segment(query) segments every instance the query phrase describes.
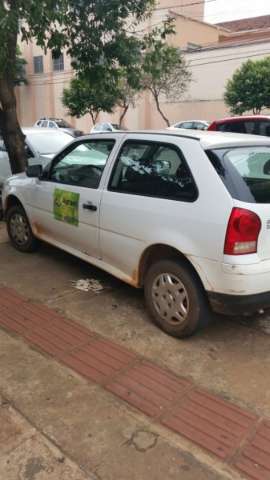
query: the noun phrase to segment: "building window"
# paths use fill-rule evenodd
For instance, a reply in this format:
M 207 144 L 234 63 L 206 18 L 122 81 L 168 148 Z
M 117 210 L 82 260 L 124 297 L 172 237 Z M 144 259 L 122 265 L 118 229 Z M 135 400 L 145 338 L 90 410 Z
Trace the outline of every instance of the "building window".
M 34 56 L 34 72 L 35 74 L 39 74 L 43 73 L 43 56 Z
M 61 55 L 56 58 L 53 57 L 53 71 L 63 71 L 64 69 L 64 58 L 63 54 L 59 54 Z

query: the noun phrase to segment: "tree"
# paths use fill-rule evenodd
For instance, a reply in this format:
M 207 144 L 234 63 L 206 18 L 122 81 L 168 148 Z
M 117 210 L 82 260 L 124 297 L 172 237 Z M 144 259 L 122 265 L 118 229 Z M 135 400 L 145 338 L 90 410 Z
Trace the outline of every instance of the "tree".
M 0 128 L 9 155 L 12 172 L 17 173 L 24 169 L 26 162 L 26 156 L 24 146 L 24 136 L 20 128 L 16 112 L 16 100 L 14 90 L 16 74 L 16 52 L 18 37 L 24 41 L 34 41 L 46 52 L 49 48 L 55 56 L 65 49 L 73 60 L 72 66 L 79 72 L 83 65 L 83 72 L 89 75 L 90 79 L 94 77 L 96 68 L 106 64 L 108 69 L 125 67 L 131 73 L 138 61 L 134 60 L 141 48 L 141 41 L 127 29 L 127 23 L 132 18 L 132 24 L 136 25 L 146 18 L 154 4 L 154 0 L 96 0 L 90 1 L 86 0 L 0 0 Z
M 109 113 L 112 113 L 114 107 L 118 99 L 118 90 L 115 86 L 114 82 L 109 78 L 104 76 L 99 79 L 99 77 L 91 80 L 86 76 L 79 75 L 77 78 L 72 79 L 70 86 L 63 91 L 63 105 L 67 108 L 70 115 L 79 118 L 87 114 L 90 114 L 93 124 L 95 124 L 99 114 L 102 111 Z
M 79 72 L 76 78 L 72 79 L 69 87 L 64 89 L 62 101 L 64 105 L 68 110 L 69 115 L 79 118 L 89 113 L 93 124 L 95 124 L 100 112 L 113 113 L 116 106 L 120 107 L 122 111 L 120 115 L 120 126 L 130 106 L 135 106 L 135 100 L 137 92 L 140 88 L 140 84 L 136 82 L 136 87 L 130 85 L 125 72 L 117 68 L 108 70 L 103 66 L 97 69 L 95 73 L 95 78 L 89 78 L 89 76 Z
M 178 48 L 171 46 L 166 43 L 166 37 L 174 33 L 174 28 L 170 20 L 162 28 L 150 33 L 146 41 L 146 49 L 142 67 L 144 88 L 150 91 L 154 99 L 158 111 L 168 126 L 171 124 L 162 110 L 160 103 L 161 96 L 163 96 L 169 101 L 175 101 L 180 100 L 183 94 L 186 90 L 191 79 L 191 75 L 187 67 L 187 65 L 183 56 Z
M 136 100 L 138 99 L 139 95 L 143 88 L 141 83 L 137 83 L 136 86 L 131 86 L 124 75 L 119 82 L 119 97 L 117 103 L 121 110 L 119 121 L 119 125 L 122 126 L 125 117 L 127 113 L 129 108 L 131 107 L 135 108 L 136 104 Z
M 270 57 L 264 59 L 255 61 L 249 60 L 242 65 L 234 74 L 232 78 L 227 83 L 224 98 L 225 102 L 230 108 L 232 114 L 238 114 L 242 115 L 245 112 L 251 111 L 255 114 L 259 114 L 263 108 L 270 108 L 270 84 L 269 80 L 270 76 Z

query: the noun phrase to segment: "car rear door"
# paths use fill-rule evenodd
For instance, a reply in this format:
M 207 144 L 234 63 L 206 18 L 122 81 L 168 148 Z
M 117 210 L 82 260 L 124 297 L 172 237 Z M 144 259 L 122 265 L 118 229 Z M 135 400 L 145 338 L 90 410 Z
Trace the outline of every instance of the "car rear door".
M 175 220 L 184 225 L 186 230 L 199 228 L 194 220 L 194 210 L 199 211 L 199 207 L 194 207 L 194 202 L 197 197 L 197 189 L 188 166 L 180 148 L 181 140 L 175 137 L 163 135 L 152 135 L 128 134 L 120 150 L 109 179 L 107 188 L 103 190 L 100 218 L 100 238 L 102 259 L 118 271 L 118 275 L 130 283 L 137 284 L 138 266 L 140 257 L 146 246 L 152 243 L 168 243 L 168 236 L 173 244 L 174 240 L 181 243 L 179 239 L 180 235 L 175 228 Z M 188 151 L 189 139 L 184 139 L 183 145 Z M 187 250 L 190 245 L 184 245 Z
M 33 184 L 28 196 L 31 214 L 31 221 L 34 232 L 37 236 L 74 253 L 78 251 L 90 256 L 99 257 L 99 215 L 102 186 L 102 175 L 115 143 L 115 139 L 102 136 L 102 139 L 86 140 L 73 143 L 56 158 L 51 167 L 41 180 L 36 180 Z

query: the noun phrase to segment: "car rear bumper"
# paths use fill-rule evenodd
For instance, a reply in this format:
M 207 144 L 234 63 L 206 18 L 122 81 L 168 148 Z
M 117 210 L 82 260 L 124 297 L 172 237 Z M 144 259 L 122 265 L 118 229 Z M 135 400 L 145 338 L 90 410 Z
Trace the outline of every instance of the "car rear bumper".
M 257 294 L 247 295 L 232 295 L 213 292 L 207 292 L 209 300 L 212 310 L 218 313 L 226 315 L 246 315 L 254 313 L 260 310 L 265 310 L 270 309 L 270 291 Z

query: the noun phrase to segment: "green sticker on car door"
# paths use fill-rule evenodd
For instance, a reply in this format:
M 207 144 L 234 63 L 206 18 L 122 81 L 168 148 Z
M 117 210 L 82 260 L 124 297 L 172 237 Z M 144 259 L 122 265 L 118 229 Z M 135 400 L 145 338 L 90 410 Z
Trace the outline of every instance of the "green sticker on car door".
M 79 200 L 80 194 L 56 188 L 54 191 L 54 205 L 53 209 L 54 213 L 54 218 L 57 220 L 62 221 L 74 226 L 79 226 Z

